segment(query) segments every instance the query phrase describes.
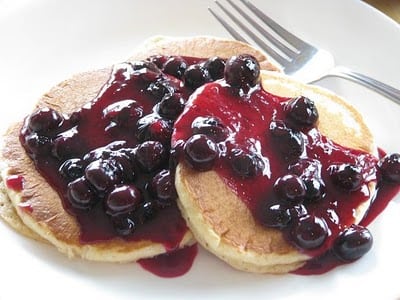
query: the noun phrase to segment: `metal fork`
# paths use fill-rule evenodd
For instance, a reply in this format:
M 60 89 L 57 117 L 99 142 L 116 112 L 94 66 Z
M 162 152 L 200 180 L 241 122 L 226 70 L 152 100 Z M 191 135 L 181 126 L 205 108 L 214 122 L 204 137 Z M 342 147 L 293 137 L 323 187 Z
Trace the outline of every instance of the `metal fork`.
M 266 15 L 259 9 L 250 2 L 246 0 L 240 0 L 246 8 L 247 12 L 236 4 L 231 0 L 226 0 L 234 10 L 248 22 L 251 26 L 245 24 L 230 10 L 224 6 L 217 0 L 214 1 L 219 7 L 228 17 L 235 24 L 263 50 L 280 65 L 285 74 L 290 75 L 304 82 L 311 83 L 327 77 L 335 76 L 347 79 L 362 85 L 375 91 L 400 105 L 400 90 L 367 76 L 351 70 L 342 66 L 335 66 L 333 55 L 327 51 L 316 47 L 306 42 L 289 32 Z M 233 37 L 237 40 L 249 43 L 240 33 L 212 9 L 208 8 L 211 13 Z M 276 37 L 268 31 L 269 29 L 276 33 Z M 263 27 L 261 23 L 265 24 Z M 270 45 L 265 42 L 268 41 Z

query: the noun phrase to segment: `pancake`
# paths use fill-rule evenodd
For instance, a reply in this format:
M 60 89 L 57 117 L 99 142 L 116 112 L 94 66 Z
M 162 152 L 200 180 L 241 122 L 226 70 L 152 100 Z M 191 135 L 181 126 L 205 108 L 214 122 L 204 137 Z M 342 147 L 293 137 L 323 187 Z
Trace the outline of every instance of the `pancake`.
M 134 261 L 164 253 L 168 250 L 165 245 L 145 239 L 136 241 L 129 241 L 118 237 L 104 241 L 96 241 L 84 244 L 80 242 L 81 229 L 75 218 L 64 210 L 59 195 L 40 174 L 20 143 L 19 138 L 20 132 L 23 122 L 18 122 L 10 127 L 5 134 L 1 157 L 2 167 L 1 176 L 4 183 L 11 176 L 20 176 L 23 180 L 23 187 L 21 191 L 6 186 L 0 190 L 2 207 L 0 214 L 3 219 L 19 232 L 34 238 L 39 237 L 51 243 L 60 251 L 71 257 L 79 257 L 90 260 L 112 262 L 121 262 Z M 134 61 L 146 58 L 153 54 L 190 56 L 207 58 L 214 56 L 227 57 L 244 52 L 254 55 L 265 69 L 277 70 L 261 52 L 243 43 L 210 37 L 173 38 L 161 37 L 156 37 L 150 39 L 136 49 L 128 61 Z M 112 67 L 78 74 L 54 87 L 40 98 L 35 108 L 50 107 L 65 114 L 69 114 L 79 109 L 86 103 L 94 99 L 109 78 Z M 193 244 L 195 240 L 187 228 L 177 248 Z
M 176 172 L 176 178 L 175 182 L 179 197 L 178 204 L 188 225 L 195 237 L 201 245 L 236 269 L 259 273 L 286 273 L 297 269 L 305 264 L 312 256 L 292 245 L 284 237 L 282 231 L 274 228 L 266 227 L 256 220 L 249 208 L 239 196 L 215 170 L 200 172 L 194 169 L 184 160 L 179 160 Z M 289 77 L 276 72 L 261 72 L 263 89 L 268 92 L 283 97 L 294 97 L 302 95 L 307 97 L 314 101 L 319 113 L 319 119 L 317 126 L 321 133 L 340 145 L 364 151 L 376 155 L 377 151 L 372 134 L 357 110 L 340 97 L 325 89 L 315 86 L 300 83 Z M 197 112 L 190 117 L 196 117 L 201 106 L 201 92 L 190 100 L 186 110 L 176 122 L 175 135 L 186 123 L 180 127 L 179 123 L 186 113 L 190 112 L 192 106 Z M 368 209 L 371 197 L 355 207 L 354 222 L 358 224 Z M 375 188 L 375 181 L 367 183 L 372 196 Z M 179 143 L 173 135 L 173 143 Z

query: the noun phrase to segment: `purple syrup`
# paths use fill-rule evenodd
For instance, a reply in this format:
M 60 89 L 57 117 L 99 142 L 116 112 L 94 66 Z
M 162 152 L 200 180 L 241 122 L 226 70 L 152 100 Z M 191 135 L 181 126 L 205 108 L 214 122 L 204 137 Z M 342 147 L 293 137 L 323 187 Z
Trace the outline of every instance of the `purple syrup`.
M 181 276 L 189 271 L 193 263 L 198 251 L 197 244 L 193 244 L 195 245 L 189 246 L 163 254 L 157 256 L 153 258 L 143 259 L 138 261 L 142 268 L 160 277 L 169 278 Z

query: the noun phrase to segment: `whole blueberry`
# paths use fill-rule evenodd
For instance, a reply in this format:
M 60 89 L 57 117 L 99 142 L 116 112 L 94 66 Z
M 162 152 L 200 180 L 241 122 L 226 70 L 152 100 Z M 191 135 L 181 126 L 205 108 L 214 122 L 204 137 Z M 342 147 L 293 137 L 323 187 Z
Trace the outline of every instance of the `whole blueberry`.
M 313 101 L 308 98 L 303 96 L 299 96 L 288 101 L 288 102 L 285 106 L 285 110 L 287 111 L 287 115 L 290 120 L 295 126 L 300 128 L 305 127 L 309 127 L 315 125 L 319 117 L 317 109 Z
M 138 146 L 136 153 L 136 159 L 141 169 L 145 172 L 150 172 L 154 171 L 158 168 L 166 161 L 167 155 L 165 148 L 161 142 L 155 141 L 146 141 Z
M 206 116 L 208 117 L 196 117 L 193 121 L 191 125 L 193 135 L 194 134 L 205 134 L 216 142 L 220 142 L 226 138 L 228 134 L 228 130 L 227 129 L 219 118 L 210 116 Z
M 189 138 L 186 142 L 184 148 L 185 157 L 187 161 L 191 166 L 197 170 L 202 171 L 210 170 L 213 166 L 219 154 L 218 149 L 216 143 L 207 136 L 203 134 L 196 134 Z
M 351 164 L 347 164 L 343 164 L 335 165 L 330 166 L 329 169 L 332 181 L 339 187 L 345 190 L 350 191 L 355 191 L 361 188 L 361 187 L 364 182 L 361 167 Z
M 217 57 L 212 57 L 208 59 L 208 60 L 204 62 L 204 68 L 206 68 L 207 69 L 212 80 L 216 80 L 221 79 L 224 77 L 224 72 L 226 60 L 222 58 L 215 56 Z
M 114 188 L 109 194 L 105 202 L 106 213 L 111 216 L 116 216 L 124 214 L 128 214 L 134 211 L 139 205 L 142 201 L 142 197 L 141 193 L 137 187 L 133 185 L 129 185 L 123 184 L 124 185 L 119 185 Z
M 395 183 L 400 183 L 400 154 L 396 153 L 392 153 L 394 154 L 387 155 L 381 159 L 378 163 L 378 167 L 383 179 L 384 180 L 388 182 Z
M 242 54 L 237 56 L 231 56 L 226 63 L 224 71 L 224 77 L 227 83 L 233 87 L 242 88 L 249 86 L 253 86 L 259 81 L 260 73 L 260 66 L 256 58 L 250 55 L 246 54 Z
M 292 225 L 290 233 L 293 243 L 298 247 L 304 249 L 314 249 L 322 246 L 326 239 L 328 235 L 328 229 L 325 219 L 310 215 L 308 215 L 299 219 Z
M 206 83 L 211 81 L 211 77 L 208 70 L 204 67 L 198 64 L 194 64 L 196 65 L 192 65 L 187 68 L 183 75 L 183 79 L 185 86 L 190 88 L 192 89 L 196 89 Z
M 63 120 L 63 116 L 59 113 L 53 109 L 46 107 L 45 108 L 41 108 L 31 114 L 28 118 L 28 125 L 30 130 L 37 133 L 44 133 L 52 130 L 58 128 L 62 124 Z
M 264 163 L 262 159 L 257 154 L 253 153 L 246 153 L 242 151 L 234 151 L 230 157 L 230 161 L 232 168 L 237 175 L 243 178 L 250 178 L 254 177 L 258 175 L 263 171 L 264 167 Z
M 337 238 L 334 243 L 333 249 L 335 254 L 341 259 L 345 261 L 353 261 L 358 259 L 368 252 L 371 248 L 373 243 L 373 239 L 371 234 L 369 230 L 362 226 L 353 224 L 342 232 Z
M 173 56 L 166 60 L 166 61 L 163 66 L 163 71 L 168 74 L 180 79 L 183 75 L 188 66 L 188 65 L 186 61 L 183 57 L 177 56 Z
M 72 206 L 76 208 L 85 210 L 91 208 L 97 201 L 96 194 L 92 189 L 90 184 L 85 177 L 80 177 L 73 181 L 68 184 L 67 189 L 67 195 L 68 199 Z
M 303 201 L 306 195 L 306 187 L 303 181 L 300 177 L 296 175 L 289 174 L 282 177 L 278 178 L 274 184 L 274 190 L 278 197 L 283 200 L 286 200 L 294 204 L 299 203 Z

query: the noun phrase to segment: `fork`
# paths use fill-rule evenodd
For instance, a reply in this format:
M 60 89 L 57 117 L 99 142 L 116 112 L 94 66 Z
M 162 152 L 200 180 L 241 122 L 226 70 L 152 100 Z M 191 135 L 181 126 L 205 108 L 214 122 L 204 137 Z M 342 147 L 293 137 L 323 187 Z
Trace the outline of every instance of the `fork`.
M 251 16 L 231 0 L 226 0 L 234 10 L 248 22 L 251 26 L 245 25 L 237 16 L 224 6 L 217 0 L 215 0 L 216 5 L 228 16 L 230 20 L 258 45 L 263 50 L 273 58 L 282 68 L 285 74 L 292 76 L 301 81 L 310 83 L 315 82 L 327 77 L 335 76 L 350 80 L 373 90 L 400 105 L 400 90 L 379 81 L 370 77 L 359 73 L 342 66 L 335 66 L 333 55 L 327 51 L 316 47 L 299 38 L 282 27 L 264 13 L 248 0 L 240 0 L 247 9 L 253 15 Z M 209 7 L 208 10 L 227 31 L 237 40 L 247 43 L 250 43 L 241 34 L 218 14 Z M 277 37 L 270 33 L 266 28 L 275 32 Z M 260 25 L 262 21 L 267 27 Z M 264 41 L 269 41 L 269 45 Z

